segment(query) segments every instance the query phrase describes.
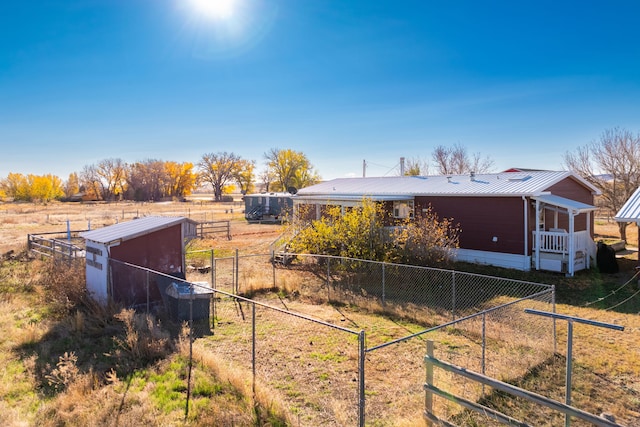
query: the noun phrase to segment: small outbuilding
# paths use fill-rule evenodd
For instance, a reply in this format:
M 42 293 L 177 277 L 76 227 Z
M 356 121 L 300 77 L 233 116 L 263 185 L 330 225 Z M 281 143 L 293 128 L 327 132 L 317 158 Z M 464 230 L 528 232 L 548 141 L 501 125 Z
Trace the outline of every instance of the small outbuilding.
M 149 216 L 81 233 L 86 245 L 86 277 L 87 289 L 94 299 L 104 303 L 109 299 L 133 307 L 150 302 L 158 302 L 162 300 L 163 287 L 169 285 L 164 277 L 156 274 L 147 274 L 145 270 L 134 268 L 130 264 L 173 276 L 184 278 L 185 266 L 185 256 L 184 251 L 185 243 L 196 234 L 196 222 L 184 217 L 171 217 Z
M 286 217 L 292 213 L 293 204 L 292 193 L 285 192 L 269 193 L 261 193 L 244 195 L 243 199 L 245 203 L 245 218 L 249 221 L 278 222 L 282 222 Z

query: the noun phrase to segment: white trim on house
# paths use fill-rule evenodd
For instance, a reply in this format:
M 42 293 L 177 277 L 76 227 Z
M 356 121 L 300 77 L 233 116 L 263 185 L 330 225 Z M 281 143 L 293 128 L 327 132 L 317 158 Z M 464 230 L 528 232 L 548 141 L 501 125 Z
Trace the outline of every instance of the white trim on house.
M 511 254 L 458 248 L 454 253 L 454 259 L 458 261 L 489 265 L 506 268 L 515 269 L 523 271 L 531 271 L 531 257 L 517 254 Z

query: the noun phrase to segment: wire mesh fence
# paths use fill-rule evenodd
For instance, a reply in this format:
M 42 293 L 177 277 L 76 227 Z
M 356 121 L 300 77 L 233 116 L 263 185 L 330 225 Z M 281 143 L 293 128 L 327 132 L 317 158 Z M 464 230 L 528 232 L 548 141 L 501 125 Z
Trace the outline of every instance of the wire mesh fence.
M 238 256 L 214 259 L 211 252 L 187 253 L 187 275 L 161 273 L 117 261 L 111 263 L 111 278 L 122 283 L 112 283 L 111 288 L 137 308 L 150 310 L 168 318 L 177 330 L 185 322 L 203 352 L 226 363 L 227 368 L 247 377 L 252 386 L 254 397 L 266 393 L 286 407 L 292 425 L 365 425 L 394 425 L 401 421 L 420 422 L 424 409 L 424 360 L 426 339 L 438 341 L 438 356 L 453 363 L 502 379 L 519 378 L 553 356 L 555 333 L 554 322 L 528 317 L 524 312 L 525 307 L 553 311 L 553 288 L 545 285 L 443 270 L 340 258 L 299 256 L 285 267 L 278 265 L 270 255 Z M 445 379 L 456 393 L 476 402 L 492 392 L 452 377 Z M 464 410 L 444 400 L 436 400 L 435 409 L 446 419 L 454 420 L 464 415 Z
M 441 269 L 318 255 L 296 255 L 296 261 L 283 268 L 278 268 L 274 276 L 273 288 L 286 289 L 293 279 L 301 290 L 313 296 L 317 301 L 370 307 L 434 325 L 444 323 L 519 299 L 526 298 L 539 293 L 553 293 L 550 285 Z

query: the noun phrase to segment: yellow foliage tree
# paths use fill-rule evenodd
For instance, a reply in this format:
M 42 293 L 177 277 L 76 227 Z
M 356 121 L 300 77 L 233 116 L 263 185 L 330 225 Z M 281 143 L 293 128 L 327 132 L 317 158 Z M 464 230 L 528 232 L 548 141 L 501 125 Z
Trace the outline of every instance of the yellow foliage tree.
M 264 154 L 270 174 L 275 178 L 275 182 L 272 183 L 273 189 L 277 191 L 287 191 L 292 187 L 299 189 L 319 182 L 320 178 L 305 154 L 291 149 L 272 149 L 268 152 Z
M 189 162 L 180 163 L 171 161 L 167 161 L 165 164 L 165 168 L 167 188 L 165 190 L 165 196 L 182 198 L 192 193 L 196 186 L 197 176 L 193 169 L 194 165 Z
M 29 185 L 27 179 L 24 175 L 17 173 L 9 173 L 7 177 L 1 181 L 1 185 L 7 197 L 12 198 L 18 201 L 29 201 Z
M 2 180 L 0 184 L 5 195 L 19 201 L 34 201 L 47 202 L 64 196 L 64 192 L 62 182 L 59 177 L 50 174 L 40 176 L 31 174 L 27 176 L 17 173 L 9 173 L 6 179 Z
M 384 259 L 388 243 L 385 237 L 384 227 L 385 213 L 382 205 L 366 198 L 364 198 L 359 206 L 346 208 L 339 206 L 328 206 L 322 218 L 312 221 L 307 227 L 302 227 L 294 222 L 290 225 L 301 229 L 289 246 L 293 252 L 324 254 L 362 259 L 379 260 Z
M 241 194 L 249 194 L 254 192 L 254 177 L 255 161 L 241 159 L 238 163 L 234 177 L 238 184 L 240 188 Z
M 78 174 L 74 172 L 69 175 L 68 179 L 65 184 L 64 189 L 65 197 L 69 198 L 70 197 L 80 192 L 80 183 L 79 179 Z
M 45 203 L 64 196 L 64 191 L 62 181 L 59 177 L 50 174 L 41 176 L 29 174 L 27 178 L 28 184 L 29 182 L 30 201 L 39 201 Z
M 429 208 L 415 220 L 409 219 L 401 223 L 394 222 L 382 204 L 366 198 L 356 207 L 328 206 L 325 210 L 322 218 L 308 222 L 303 221 L 304 213 L 300 214 L 289 226 L 296 231 L 294 239 L 289 244 L 289 251 L 299 253 L 311 253 L 380 261 L 399 262 L 409 264 L 431 266 L 441 265 L 449 260 L 453 250 L 458 247 L 459 228 L 449 219 L 441 219 Z M 386 227 L 394 224 L 393 228 Z

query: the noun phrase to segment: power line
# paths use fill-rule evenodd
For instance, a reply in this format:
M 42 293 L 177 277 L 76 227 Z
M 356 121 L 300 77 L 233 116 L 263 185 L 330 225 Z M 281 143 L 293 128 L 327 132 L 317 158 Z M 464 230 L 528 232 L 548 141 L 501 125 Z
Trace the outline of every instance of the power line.
M 598 302 L 600 302 L 614 295 L 625 287 L 640 275 L 640 270 L 639 270 L 634 274 L 635 275 L 618 288 L 612 291 L 607 295 L 603 297 L 601 297 L 593 301 L 584 304 L 584 307 L 587 307 Z
M 605 309 L 605 311 L 608 311 L 614 309 L 632 299 L 639 294 L 640 294 L 640 289 L 637 291 L 629 297 L 615 305 L 611 307 Z

